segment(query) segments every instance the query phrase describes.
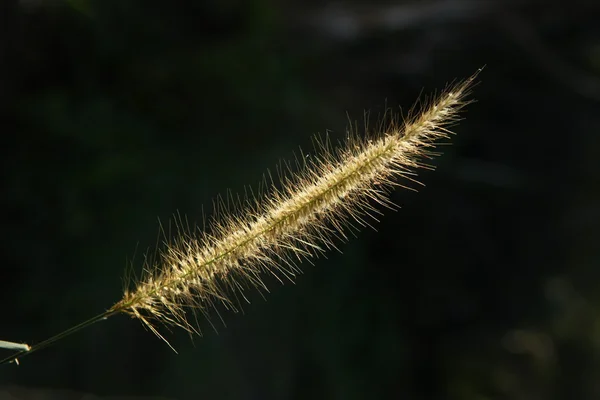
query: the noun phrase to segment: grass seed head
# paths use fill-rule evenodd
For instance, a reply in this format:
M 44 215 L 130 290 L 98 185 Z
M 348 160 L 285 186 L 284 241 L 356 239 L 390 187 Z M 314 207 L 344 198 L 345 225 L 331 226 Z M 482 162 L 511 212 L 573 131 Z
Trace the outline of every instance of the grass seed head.
M 280 177 L 280 186 L 271 181 L 264 195 L 256 196 L 251 194 L 229 206 L 221 198 L 216 204 L 217 216 L 210 221 L 207 231 L 192 230 L 180 221 L 177 237 L 159 251 L 154 261 L 146 263 L 144 275 L 110 310 L 125 312 L 140 320 L 161 338 L 152 321 L 179 326 L 191 332 L 198 332 L 190 314 L 200 313 L 206 315 L 220 303 L 235 311 L 249 286 L 267 292 L 262 276 L 270 274 L 281 280 L 293 280 L 299 271 L 297 265 L 303 260 L 309 260 L 348 239 L 347 233 L 371 224 L 382 208 L 394 208 L 387 195 L 394 186 L 408 187 L 409 182 L 414 182 L 417 168 L 431 168 L 425 161 L 438 154 L 432 151 L 438 141 L 449 139 L 449 127 L 458 120 L 458 113 L 469 101 L 465 101 L 476 75 L 464 81 L 450 86 L 438 96 L 414 108 L 403 118 L 389 114 L 376 130 L 361 136 L 352 132 L 341 146 L 334 149 L 327 139 L 317 141 L 317 154 L 297 159 L 298 168 L 294 171 L 290 168 Z

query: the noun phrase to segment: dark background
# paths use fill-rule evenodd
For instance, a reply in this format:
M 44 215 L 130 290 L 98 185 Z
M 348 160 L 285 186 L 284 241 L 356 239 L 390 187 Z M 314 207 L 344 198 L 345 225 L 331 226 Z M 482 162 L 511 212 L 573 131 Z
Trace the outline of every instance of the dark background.
M 201 321 L 204 337 L 191 340 L 182 330 L 162 330 L 180 353 L 176 354 L 134 320 L 118 315 L 11 365 L 0 367 L 0 396 L 35 399 L 63 390 L 106 396 L 160 396 L 187 399 L 600 399 L 600 1 L 488 1 L 444 0 L 391 2 L 226 0 L 3 0 L 0 4 L 0 103 L 1 119 L 0 339 L 36 343 L 108 308 L 121 297 L 123 271 L 132 258 L 139 271 L 143 253 L 157 243 L 158 219 L 165 222 L 177 211 L 198 223 L 216 195 L 257 184 L 265 171 L 301 147 L 310 152 L 312 134 L 330 129 L 333 138 L 343 138 L 348 115 L 360 124 L 365 108 L 377 115 L 387 106 L 409 108 L 422 92 L 429 93 L 486 65 L 457 135 L 436 164 L 437 172 L 422 171 L 419 178 L 427 185 L 417 193 L 397 189 L 391 197 L 403 209 L 387 213 L 375 231 L 368 230 L 312 266 L 306 262 L 295 284 L 281 285 L 271 278 L 266 302 L 255 292 L 242 314 L 224 313 L 225 327 L 215 315 L 216 334 L 205 320 Z

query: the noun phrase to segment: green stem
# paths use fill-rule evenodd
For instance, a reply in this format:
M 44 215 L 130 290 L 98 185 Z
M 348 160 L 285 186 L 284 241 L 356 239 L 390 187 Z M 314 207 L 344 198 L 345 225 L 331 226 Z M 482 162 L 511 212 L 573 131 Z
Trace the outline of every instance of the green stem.
M 18 359 L 49 346 L 56 342 L 81 330 L 95 323 L 105 319 L 118 313 L 122 310 L 113 308 L 95 316 L 58 334 L 32 346 L 29 350 L 22 350 L 4 359 L 0 360 L 0 365 L 11 363 L 17 361 Z

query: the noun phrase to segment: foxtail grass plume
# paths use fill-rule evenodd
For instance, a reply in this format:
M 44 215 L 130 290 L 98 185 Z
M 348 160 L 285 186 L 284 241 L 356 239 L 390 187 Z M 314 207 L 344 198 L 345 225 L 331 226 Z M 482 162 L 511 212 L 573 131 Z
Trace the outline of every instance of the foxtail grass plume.
M 209 223 L 207 231 L 194 231 L 179 224 L 179 235 L 162 248 L 152 260 L 145 263 L 143 276 L 126 289 L 123 298 L 106 311 L 33 346 L 11 342 L 0 342 L 0 346 L 19 351 L 0 363 L 18 363 L 18 359 L 50 345 L 97 322 L 119 313 L 126 313 L 138 319 L 153 332 L 166 342 L 155 326 L 155 322 L 182 327 L 190 332 L 199 332 L 194 322 L 198 313 L 207 314 L 220 303 L 235 310 L 241 300 L 246 300 L 245 291 L 250 286 L 266 291 L 262 276 L 269 273 L 280 279 L 293 279 L 298 272 L 297 264 L 327 251 L 346 239 L 349 232 L 369 224 L 383 208 L 394 208 L 387 195 L 394 186 L 408 187 L 405 182 L 414 182 L 417 168 L 431 168 L 425 161 L 438 154 L 433 151 L 436 144 L 451 137 L 449 127 L 458 120 L 458 113 L 470 102 L 466 99 L 478 73 L 468 79 L 450 86 L 439 95 L 421 103 L 404 118 L 389 114 L 375 132 L 366 132 L 364 138 L 352 132 L 341 146 L 334 150 L 327 140 L 318 141 L 317 154 L 309 156 L 302 155 L 297 159 L 298 169 L 282 172 L 279 186 L 272 181 L 265 189 L 266 195 L 249 195 L 229 208 L 223 200 L 217 202 L 216 215 Z
M 182 230 L 177 238 L 157 254 L 156 261 L 145 266 L 145 276 L 125 292 L 123 297 L 108 312 L 125 312 L 138 319 L 162 339 L 152 322 L 159 322 L 179 326 L 189 331 L 197 331 L 188 312 L 206 314 L 219 303 L 234 309 L 249 285 L 266 290 L 261 276 L 265 273 L 291 280 L 298 272 L 297 263 L 326 251 L 347 238 L 346 234 L 359 226 L 365 226 L 380 213 L 379 207 L 393 207 L 387 195 L 393 186 L 406 187 L 402 180 L 415 181 L 415 169 L 431 167 L 423 161 L 438 154 L 431 152 L 437 141 L 449 138 L 449 125 L 457 121 L 459 111 L 468 103 L 465 99 L 476 75 L 462 82 L 451 85 L 438 96 L 411 111 L 410 115 L 402 120 L 397 116 L 386 119 L 377 132 L 368 132 L 365 138 L 352 133 L 341 147 L 333 150 L 327 140 L 318 142 L 317 155 L 298 157 L 298 171 L 283 173 L 280 186 L 271 183 L 265 196 L 248 196 L 231 210 L 223 212 L 211 221 L 208 232 Z

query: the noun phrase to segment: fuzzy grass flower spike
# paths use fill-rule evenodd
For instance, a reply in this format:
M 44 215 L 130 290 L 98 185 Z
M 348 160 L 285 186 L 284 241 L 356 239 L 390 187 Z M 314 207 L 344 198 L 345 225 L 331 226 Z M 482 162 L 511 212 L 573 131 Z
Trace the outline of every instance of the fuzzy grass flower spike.
M 125 313 L 139 320 L 166 343 L 157 328 L 157 323 L 179 326 L 191 332 L 197 332 L 194 322 L 197 313 L 206 315 L 220 303 L 235 310 L 248 287 L 267 290 L 261 276 L 269 273 L 280 279 L 293 279 L 298 272 L 297 265 L 301 260 L 309 260 L 347 239 L 347 233 L 369 224 L 383 208 L 394 207 L 387 195 L 394 186 L 406 187 L 405 180 L 414 182 L 417 168 L 431 168 L 425 161 L 438 154 L 432 151 L 440 140 L 448 140 L 451 133 L 448 127 L 459 119 L 458 113 L 471 101 L 466 99 L 478 73 L 463 81 L 450 86 L 439 95 L 412 110 L 404 119 L 394 115 L 379 124 L 379 129 L 362 137 L 354 133 L 339 147 L 334 149 L 327 140 L 318 142 L 316 155 L 299 157 L 297 170 L 283 174 L 280 185 L 271 182 L 264 196 L 248 196 L 233 207 L 217 214 L 210 222 L 206 232 L 180 228 L 178 235 L 145 264 L 143 276 L 126 289 L 123 298 L 103 313 L 64 332 L 4 359 L 2 363 L 12 362 L 92 324 L 116 314 Z M 223 206 L 221 201 L 216 208 Z

